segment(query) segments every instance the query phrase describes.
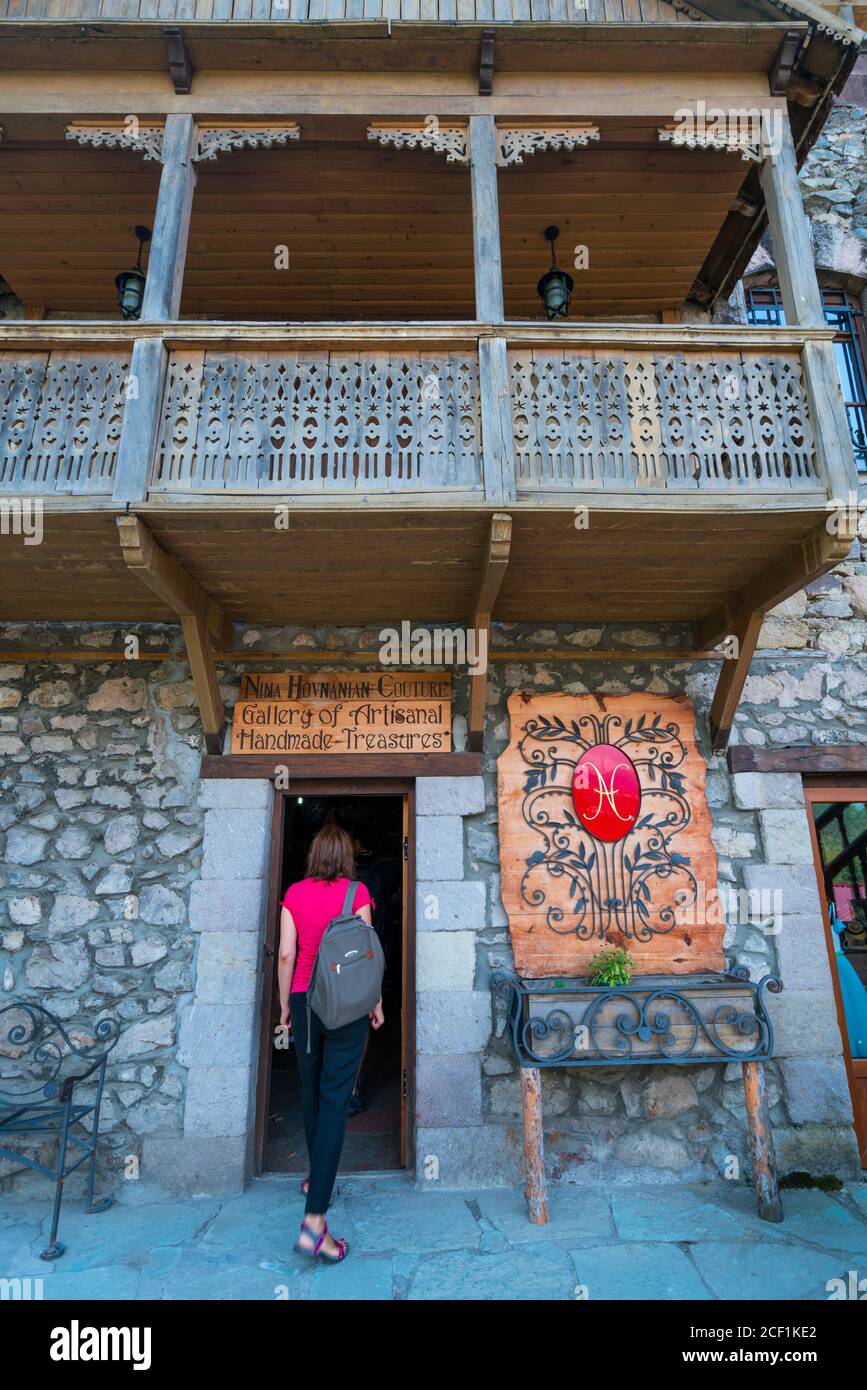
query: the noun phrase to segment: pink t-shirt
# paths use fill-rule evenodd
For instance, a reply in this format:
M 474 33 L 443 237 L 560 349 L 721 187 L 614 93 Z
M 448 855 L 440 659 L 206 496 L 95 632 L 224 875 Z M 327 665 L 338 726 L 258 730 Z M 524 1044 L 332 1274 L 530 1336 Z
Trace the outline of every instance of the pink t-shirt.
M 306 992 L 321 939 L 330 921 L 341 913 L 349 883 L 349 878 L 342 877 L 330 882 L 309 878 L 302 879 L 289 887 L 281 904 L 290 912 L 297 931 L 298 941 L 296 961 L 290 992 Z M 372 902 L 368 889 L 361 882 L 356 891 L 352 910 L 357 911 Z

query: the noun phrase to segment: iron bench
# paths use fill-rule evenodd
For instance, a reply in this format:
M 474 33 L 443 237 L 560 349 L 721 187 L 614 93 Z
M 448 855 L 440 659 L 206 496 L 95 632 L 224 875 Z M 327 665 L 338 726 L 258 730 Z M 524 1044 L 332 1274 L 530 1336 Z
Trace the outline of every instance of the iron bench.
M 86 1211 L 102 1212 L 114 1203 L 110 1197 L 94 1201 L 94 1174 L 100 1112 L 108 1056 L 120 1036 L 119 1024 L 112 1017 L 102 1017 L 90 1031 L 92 1042 L 84 1047 L 74 1042 L 58 1019 L 38 1004 L 18 1000 L 0 1008 L 0 1155 L 22 1163 L 54 1181 L 55 1195 L 49 1244 L 39 1257 L 51 1261 L 63 1255 L 66 1246 L 56 1240 L 64 1180 L 84 1163 L 89 1161 Z M 26 1139 L 57 1138 L 56 1163 L 51 1167 L 31 1156 L 6 1146 L 2 1141 L 14 1134 L 20 1143 Z M 95 1084 L 95 1097 L 78 1099 L 84 1082 Z M 75 1071 L 78 1058 L 87 1065 Z

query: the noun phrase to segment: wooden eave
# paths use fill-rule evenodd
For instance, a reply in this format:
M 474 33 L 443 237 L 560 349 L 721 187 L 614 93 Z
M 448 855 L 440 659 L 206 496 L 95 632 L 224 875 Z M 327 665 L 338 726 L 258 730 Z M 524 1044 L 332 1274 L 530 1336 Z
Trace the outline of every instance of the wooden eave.
M 784 35 L 802 28 L 806 42 L 793 74 L 820 88 L 812 109 L 789 100 L 788 107 L 798 161 L 802 163 L 821 131 L 836 92 L 840 92 L 856 62 L 863 34 L 807 0 L 796 5 L 760 0 L 755 11 L 793 16 L 773 21 L 711 20 L 673 24 L 514 22 L 497 26 L 496 72 L 669 71 L 770 72 Z M 253 23 L 248 21 L 181 23 L 194 70 L 410 71 L 476 74 L 483 24 L 372 20 L 368 21 Z M 131 20 L 72 23 L 61 19 L 5 20 L 0 20 L 0 70 L 80 71 L 85 70 L 166 71 L 164 22 Z M 757 208 L 753 216 L 728 212 L 702 264 L 689 297 L 706 306 L 728 296 L 746 268 L 767 226 L 757 169 L 751 167 L 742 182 L 739 201 Z M 195 109 L 195 91 L 190 98 L 166 97 L 170 109 Z M 724 0 L 713 9 L 734 12 L 741 7 Z

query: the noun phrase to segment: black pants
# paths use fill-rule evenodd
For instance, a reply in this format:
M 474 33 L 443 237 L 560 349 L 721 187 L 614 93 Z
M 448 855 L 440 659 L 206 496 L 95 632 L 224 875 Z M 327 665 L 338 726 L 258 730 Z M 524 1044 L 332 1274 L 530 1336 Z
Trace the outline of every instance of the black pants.
M 307 1213 L 324 1214 L 329 1206 L 343 1144 L 348 1107 L 369 1028 L 368 1016 L 335 1030 L 326 1030 L 314 1012 L 310 1013 L 310 1052 L 307 1051 L 308 1019 L 305 992 L 290 995 L 292 1029 L 302 1083 L 305 1132 L 310 1161 L 308 1194 L 305 1209 Z

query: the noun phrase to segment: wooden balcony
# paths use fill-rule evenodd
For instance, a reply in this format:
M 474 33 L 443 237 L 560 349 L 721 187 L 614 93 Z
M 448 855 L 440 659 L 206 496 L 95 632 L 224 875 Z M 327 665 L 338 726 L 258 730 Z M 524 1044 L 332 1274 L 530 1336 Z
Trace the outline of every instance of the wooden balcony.
M 695 507 L 815 508 L 834 492 L 817 445 L 802 363 L 805 342 L 829 340 L 829 330 L 690 329 L 681 326 L 552 328 L 546 326 L 382 325 L 353 328 L 328 324 L 296 327 L 183 323 L 172 325 L 8 325 L 0 329 L 0 495 L 86 499 L 111 507 L 124 419 L 139 401 L 129 362 L 135 337 L 163 339 L 163 381 L 148 459 L 142 459 L 142 501 L 164 507 L 279 499 L 300 506 L 483 506 L 503 502 L 563 508 L 592 497 L 594 505 L 651 508 L 671 493 L 684 494 Z M 503 385 L 490 365 L 493 350 L 502 348 Z

